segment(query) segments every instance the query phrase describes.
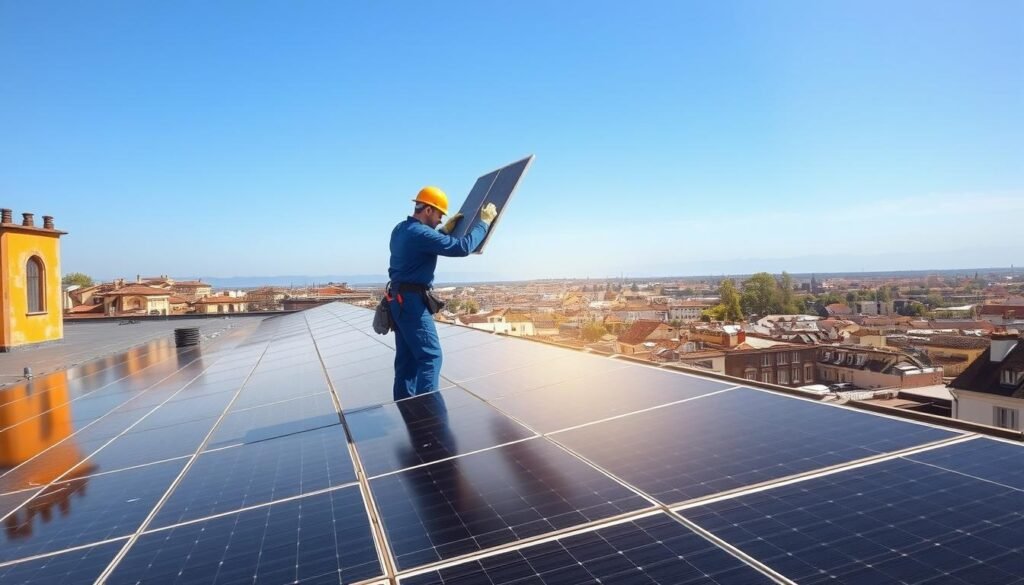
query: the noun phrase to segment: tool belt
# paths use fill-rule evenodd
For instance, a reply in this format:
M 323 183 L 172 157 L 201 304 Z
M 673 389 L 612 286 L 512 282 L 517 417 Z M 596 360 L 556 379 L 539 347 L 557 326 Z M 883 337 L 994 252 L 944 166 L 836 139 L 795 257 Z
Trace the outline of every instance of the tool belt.
M 445 302 L 441 299 L 435 296 L 430 287 L 426 285 L 411 283 L 392 283 L 389 288 L 397 293 L 396 295 L 400 305 L 403 304 L 402 293 L 417 293 L 422 295 L 428 311 L 431 315 L 435 314 L 443 309 Z

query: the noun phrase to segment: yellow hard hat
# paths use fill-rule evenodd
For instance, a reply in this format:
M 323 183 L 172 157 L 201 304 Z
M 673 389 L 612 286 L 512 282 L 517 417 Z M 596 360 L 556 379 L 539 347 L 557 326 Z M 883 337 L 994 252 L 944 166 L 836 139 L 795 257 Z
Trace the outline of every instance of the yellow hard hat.
M 420 190 L 417 196 L 413 201 L 417 203 L 427 204 L 439 210 L 444 215 L 448 215 L 448 199 L 446 195 L 440 188 L 432 186 L 427 186 Z

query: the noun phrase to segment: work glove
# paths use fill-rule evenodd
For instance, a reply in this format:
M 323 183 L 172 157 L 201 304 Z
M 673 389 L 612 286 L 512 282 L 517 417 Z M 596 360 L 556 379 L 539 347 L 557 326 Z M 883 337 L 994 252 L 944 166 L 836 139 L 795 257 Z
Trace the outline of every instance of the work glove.
M 445 224 L 439 230 L 442 234 L 449 235 L 453 232 L 464 215 L 461 212 L 456 214 L 449 218 Z
M 493 203 L 489 203 L 481 209 L 480 216 L 482 221 L 489 226 L 497 216 L 497 211 L 496 207 Z

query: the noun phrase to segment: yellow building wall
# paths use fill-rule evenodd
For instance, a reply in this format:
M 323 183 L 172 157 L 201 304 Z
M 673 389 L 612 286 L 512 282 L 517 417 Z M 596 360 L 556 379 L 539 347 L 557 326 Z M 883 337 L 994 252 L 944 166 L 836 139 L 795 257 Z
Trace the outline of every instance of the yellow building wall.
M 3 317 L 0 322 L 0 345 L 7 348 L 53 340 L 63 339 L 63 322 L 59 240 L 58 236 L 10 231 L 4 231 L 0 236 L 0 272 L 2 276 L 2 303 Z M 44 263 L 45 299 L 45 313 L 28 315 L 27 282 L 27 262 L 31 256 L 38 256 Z

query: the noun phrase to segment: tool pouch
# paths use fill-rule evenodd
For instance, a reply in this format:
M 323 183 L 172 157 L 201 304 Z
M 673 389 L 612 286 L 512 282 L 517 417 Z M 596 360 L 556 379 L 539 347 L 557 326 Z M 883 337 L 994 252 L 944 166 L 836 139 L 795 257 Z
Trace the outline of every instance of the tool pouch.
M 437 313 L 443 309 L 445 305 L 445 301 L 435 296 L 433 292 L 429 290 L 424 292 L 424 299 L 429 313 L 432 315 Z
M 391 296 L 386 293 L 376 308 L 372 325 L 375 332 L 382 335 L 386 335 L 394 328 L 390 311 L 389 303 Z

